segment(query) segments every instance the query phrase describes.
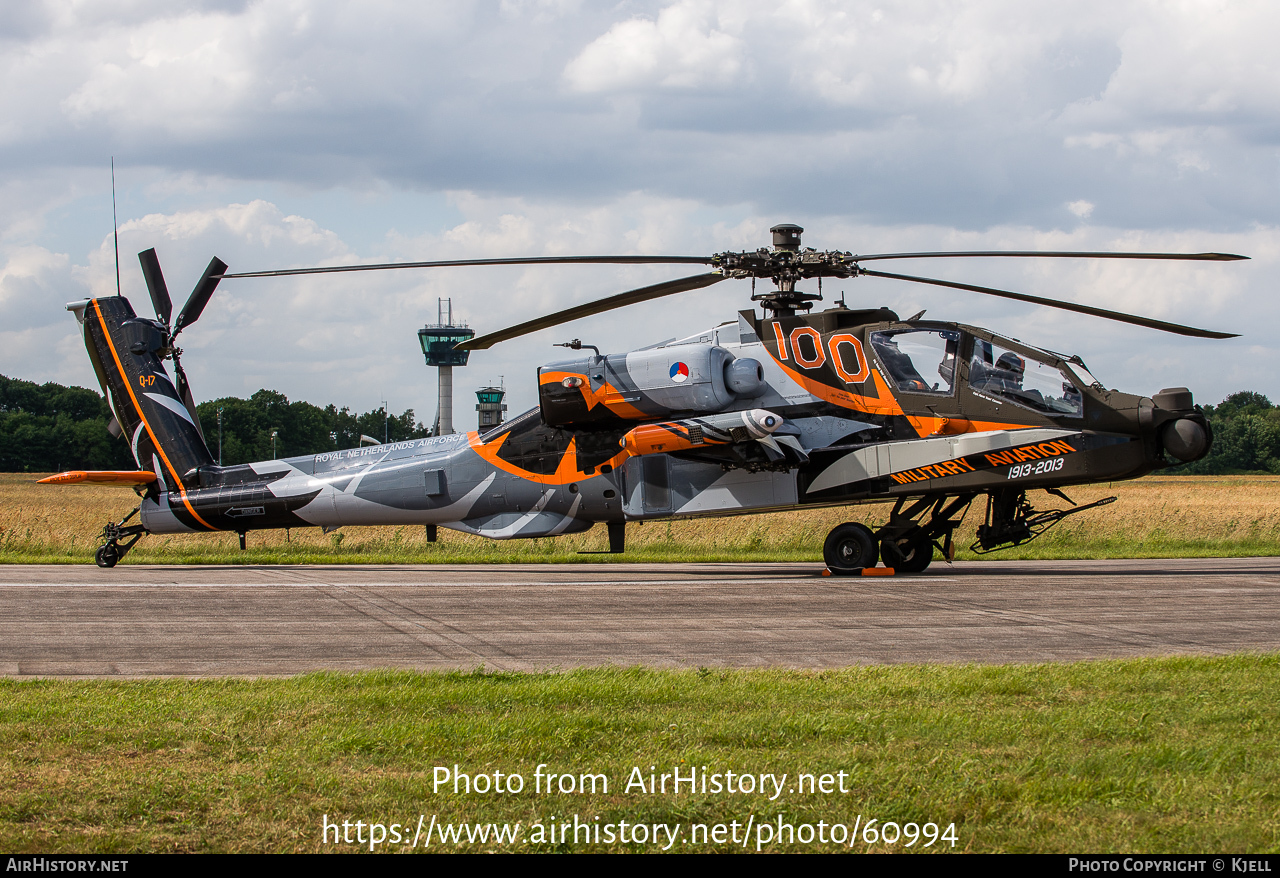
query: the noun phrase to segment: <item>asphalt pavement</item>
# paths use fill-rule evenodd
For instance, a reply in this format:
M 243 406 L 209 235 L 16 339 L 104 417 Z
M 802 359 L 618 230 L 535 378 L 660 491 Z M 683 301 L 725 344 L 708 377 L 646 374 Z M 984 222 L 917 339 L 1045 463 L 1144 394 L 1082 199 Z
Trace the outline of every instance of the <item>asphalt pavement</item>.
M 885 663 L 1026 663 L 1116 657 L 1270 652 L 1280 649 L 1280 558 L 935 563 L 924 575 L 870 578 L 825 577 L 819 563 L 348 566 L 178 566 L 0 565 L 0 676 L 272 676 L 319 670 L 351 671 L 378 668 L 536 670 L 596 666 L 828 668 Z

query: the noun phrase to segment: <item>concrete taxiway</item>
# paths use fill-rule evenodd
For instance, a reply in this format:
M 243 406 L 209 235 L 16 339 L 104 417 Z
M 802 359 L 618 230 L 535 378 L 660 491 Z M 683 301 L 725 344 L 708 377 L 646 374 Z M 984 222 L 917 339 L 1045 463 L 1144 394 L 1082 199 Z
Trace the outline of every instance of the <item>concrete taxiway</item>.
M 824 578 L 819 564 L 653 564 L 234 567 L 138 566 L 117 567 L 0 565 L 0 676 L 57 676 L 284 675 L 316 670 L 350 671 L 377 668 L 533 670 L 608 665 L 820 668 L 903 662 L 1040 662 L 1090 658 L 1275 651 L 1280 648 L 1280 558 L 936 563 L 926 574 L 888 578 Z

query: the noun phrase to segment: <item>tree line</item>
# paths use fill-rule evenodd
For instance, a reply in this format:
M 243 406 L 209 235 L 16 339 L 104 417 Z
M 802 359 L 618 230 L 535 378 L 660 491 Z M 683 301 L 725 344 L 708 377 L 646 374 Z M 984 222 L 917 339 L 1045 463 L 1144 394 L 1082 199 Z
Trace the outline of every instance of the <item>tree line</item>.
M 292 402 L 283 394 L 263 388 L 247 399 L 228 397 L 198 404 L 197 411 L 211 454 L 219 458 L 219 412 L 221 408 L 221 453 L 225 465 L 319 453 L 358 446 L 362 435 L 381 441 L 400 441 L 429 435 L 429 429 L 416 421 L 412 408 L 397 415 L 378 409 L 360 414 L 331 404 L 323 408 L 302 401 Z M 104 397 L 92 390 L 49 383 L 41 385 L 0 375 L 0 472 L 55 472 L 76 469 L 103 470 L 131 470 L 136 468 L 126 440 L 110 435 L 107 426 L 111 413 Z
M 1221 404 L 1202 406 L 1213 431 L 1213 441 L 1210 453 L 1199 461 L 1182 465 L 1169 472 L 1180 474 L 1280 474 L 1280 406 L 1274 405 L 1265 395 L 1248 390 L 1229 395 Z
M 362 434 L 383 441 L 400 441 L 429 435 L 429 429 L 416 421 L 412 408 L 396 416 L 377 409 L 361 414 L 329 404 L 324 409 L 303 401 L 290 402 L 285 395 L 264 388 L 246 399 L 228 397 L 199 404 L 197 410 L 210 449 L 216 460 L 219 453 L 218 413 L 221 408 L 221 452 L 224 465 L 318 453 L 359 446 Z M 0 376 L 0 472 L 54 472 L 72 469 L 127 470 L 135 467 L 126 442 L 107 433 L 110 413 L 104 397 L 92 390 L 49 383 L 42 385 Z M 1185 474 L 1280 474 L 1280 408 L 1259 392 L 1243 391 L 1230 395 L 1221 404 L 1203 406 L 1215 437 L 1210 454 L 1202 460 L 1164 471 Z

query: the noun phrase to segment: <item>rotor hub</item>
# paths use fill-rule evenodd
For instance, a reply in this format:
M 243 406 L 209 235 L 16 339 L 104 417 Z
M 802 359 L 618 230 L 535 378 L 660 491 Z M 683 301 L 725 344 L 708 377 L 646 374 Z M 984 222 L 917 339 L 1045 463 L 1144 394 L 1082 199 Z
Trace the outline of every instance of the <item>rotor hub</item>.
M 826 277 L 847 278 L 857 276 L 859 270 L 850 253 L 839 251 L 821 251 L 801 247 L 802 227 L 794 224 L 780 224 L 772 227 L 773 250 L 763 248 L 752 252 L 726 252 L 715 255 L 713 262 L 728 277 L 736 278 L 769 279 L 777 289 L 752 296 L 752 301 L 759 301 L 762 307 L 778 316 L 793 316 L 797 310 L 809 310 L 814 302 L 822 299 L 821 293 L 807 293 L 797 290 L 796 285 L 801 280 Z

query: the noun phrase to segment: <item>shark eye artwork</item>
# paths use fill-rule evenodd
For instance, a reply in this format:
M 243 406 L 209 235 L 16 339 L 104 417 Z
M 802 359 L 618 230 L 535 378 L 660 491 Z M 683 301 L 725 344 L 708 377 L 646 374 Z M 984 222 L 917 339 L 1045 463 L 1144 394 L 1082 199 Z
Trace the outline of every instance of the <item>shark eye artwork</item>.
M 146 534 L 231 531 L 241 536 L 262 529 L 416 524 L 502 539 L 547 537 L 606 526 L 611 552 L 624 552 L 627 522 L 880 503 L 893 504 L 888 520 L 874 531 L 855 520 L 833 528 L 823 544 L 824 561 L 834 574 L 855 574 L 880 562 L 904 572 L 922 572 L 936 556 L 954 557 L 953 533 L 972 504 L 983 497 L 986 515 L 972 548 L 981 553 L 1026 543 L 1063 518 L 1112 501 L 1076 506 L 1063 489 L 1132 478 L 1207 455 L 1213 436 L 1189 389 L 1177 385 L 1148 396 L 1106 389 L 1079 358 L 1055 353 L 971 325 L 844 304 L 814 312 L 823 279 L 875 278 L 937 286 L 1074 312 L 1185 336 L 1222 339 L 1233 335 L 1038 296 L 866 267 L 892 260 L 1013 258 L 1235 261 L 1234 254 L 1041 251 L 971 251 L 867 254 L 802 247 L 799 225 L 773 226 L 773 248 L 698 256 L 540 256 L 235 272 L 214 257 L 176 318 L 155 249 L 138 254 L 156 318 L 141 317 L 119 293 L 68 304 L 82 330 L 86 349 L 114 415 L 110 430 L 129 445 L 138 469 L 120 472 L 65 472 L 42 480 L 51 484 L 113 484 L 131 487 L 141 500 L 126 517 L 105 527 L 96 563 L 111 568 Z M 536 368 L 538 406 L 492 429 L 223 467 L 208 448 L 174 340 L 198 319 L 221 282 L 324 273 L 548 264 L 701 265 L 707 271 L 635 289 L 466 339 L 454 349 L 473 351 L 574 320 L 732 280 L 750 280 L 754 306 L 709 329 L 634 351 L 605 353 L 576 339 L 562 345 L 575 353 Z M 1068 503 L 1068 508 L 1037 509 L 1027 494 L 1039 490 Z M 756 280 L 773 286 L 755 294 Z

